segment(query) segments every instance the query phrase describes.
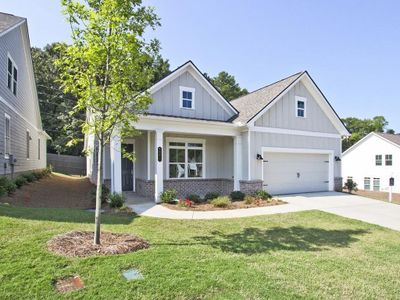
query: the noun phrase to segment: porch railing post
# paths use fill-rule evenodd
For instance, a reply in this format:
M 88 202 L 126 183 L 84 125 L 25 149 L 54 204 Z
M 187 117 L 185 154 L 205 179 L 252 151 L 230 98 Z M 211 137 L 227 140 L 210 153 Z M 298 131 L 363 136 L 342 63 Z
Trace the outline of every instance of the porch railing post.
M 111 169 L 111 192 L 114 193 L 121 193 L 122 191 L 122 184 L 121 163 L 121 143 L 120 139 L 117 135 L 113 135 L 111 139 L 110 147 Z
M 160 203 L 161 199 L 160 198 L 160 194 L 163 190 L 164 177 L 163 168 L 164 155 L 163 134 L 163 130 L 158 128 L 155 132 L 155 174 L 154 178 L 155 192 L 154 196 L 155 200 L 156 203 Z
M 242 178 L 242 139 L 241 135 L 235 135 L 233 139 L 234 160 L 233 164 L 234 168 L 234 190 L 240 190 L 240 181 Z

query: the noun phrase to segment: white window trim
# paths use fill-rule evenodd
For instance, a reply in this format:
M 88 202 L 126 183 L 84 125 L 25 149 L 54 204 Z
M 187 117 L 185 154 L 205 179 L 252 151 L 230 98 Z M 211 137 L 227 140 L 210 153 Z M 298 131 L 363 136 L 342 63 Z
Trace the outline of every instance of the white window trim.
M 393 166 L 393 155 L 391 154 L 385 154 L 385 166 L 389 166 L 389 167 Z M 390 160 L 391 164 L 389 165 L 387 164 L 388 158 L 387 160 L 387 156 L 391 156 Z
M 5 123 L 7 118 L 9 121 L 9 132 L 10 130 L 9 139 L 9 148 L 11 153 L 11 117 L 7 114 L 5 112 L 5 119 L 4 121 Z M 4 153 L 4 157 L 5 159 L 9 159 L 9 154 L 5 153 L 7 152 L 6 145 L 6 127 L 4 122 Z
M 295 96 L 295 116 L 298 118 L 307 118 L 307 98 L 298 96 Z M 298 116 L 298 103 L 299 101 L 304 102 L 304 117 Z
M 373 178 L 372 191 L 380 191 L 381 186 L 380 182 L 381 184 L 380 178 Z M 378 184 L 379 185 L 375 185 L 375 180 L 377 180 Z M 376 186 L 380 189 L 376 190 L 375 190 L 375 186 Z
M 7 58 L 11 60 L 12 63 L 12 67 L 16 69 L 18 74 L 16 75 L 19 76 L 19 72 L 18 67 L 14 60 L 8 51 L 7 56 Z M 12 70 L 13 71 L 12 76 L 12 85 L 10 90 L 13 94 L 15 96 L 17 96 L 18 90 L 18 76 L 17 79 L 16 83 L 17 89 L 17 93 L 14 94 L 14 85 L 13 86 L 14 80 L 14 71 Z M 8 60 L 7 62 L 7 78 L 8 76 Z
M 383 155 L 381 154 L 376 154 L 375 157 L 375 166 L 381 167 L 382 165 L 383 167 Z M 378 164 L 377 165 L 377 160 L 378 162 L 377 157 L 378 156 L 379 156 L 381 157 L 380 162 L 382 163 Z
M 206 177 L 206 140 L 204 139 L 186 138 L 181 138 L 167 137 L 166 140 L 167 145 L 166 166 L 166 179 L 188 180 L 194 180 L 205 179 Z M 203 153 L 202 158 L 203 156 L 202 167 L 202 177 L 187 177 L 187 167 L 186 169 L 187 161 L 187 150 L 192 148 L 195 149 L 195 147 L 187 147 L 186 143 L 200 143 L 204 146 L 202 146 Z M 169 171 L 170 160 L 169 153 L 170 148 L 180 148 L 185 149 L 185 177 L 181 178 L 170 178 Z M 170 142 L 176 142 L 185 143 L 185 146 L 180 147 L 178 146 L 174 146 L 170 147 Z
M 194 110 L 195 108 L 195 88 L 186 87 L 182 86 L 180 86 L 179 89 L 180 89 L 180 93 L 179 97 L 180 101 L 180 107 L 181 109 Z M 191 92 L 192 94 L 192 106 L 191 108 L 183 107 L 183 91 Z
M 32 138 L 31 137 L 29 128 L 28 130 L 27 128 L 26 133 L 29 133 L 29 139 L 25 145 L 27 153 L 26 151 L 26 159 L 29 160 L 30 160 L 31 157 L 30 152 L 31 148 L 31 144 L 30 142 Z M 28 142 L 29 144 L 29 150 L 28 147 Z M 27 139 L 27 136 L 26 137 Z

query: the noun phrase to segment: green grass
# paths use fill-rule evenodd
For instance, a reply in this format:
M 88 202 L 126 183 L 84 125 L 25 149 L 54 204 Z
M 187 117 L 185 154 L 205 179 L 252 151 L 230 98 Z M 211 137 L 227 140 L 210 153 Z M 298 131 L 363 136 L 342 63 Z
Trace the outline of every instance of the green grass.
M 208 221 L 168 220 L 139 217 L 134 218 L 110 216 L 104 216 L 102 230 L 107 231 L 134 233 L 151 241 L 151 249 L 118 256 L 83 258 L 67 258 L 54 255 L 46 251 L 46 243 L 53 235 L 73 230 L 92 230 L 93 214 L 73 209 L 35 209 L 17 208 L 0 205 L 0 299 L 217 299 L 227 299 L 350 298 L 363 299 L 400 297 L 400 233 L 387 229 L 321 212 L 315 211 L 237 219 Z M 86 286 L 83 290 L 60 295 L 53 288 L 54 279 L 77 274 L 81 276 Z M 131 267 L 139 268 L 145 277 L 143 281 L 126 282 L 120 272 Z

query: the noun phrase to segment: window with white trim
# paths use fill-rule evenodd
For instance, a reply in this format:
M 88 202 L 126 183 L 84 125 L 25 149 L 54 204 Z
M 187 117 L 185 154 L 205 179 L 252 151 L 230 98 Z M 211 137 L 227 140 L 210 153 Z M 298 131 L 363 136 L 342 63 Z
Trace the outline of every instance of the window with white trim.
M 382 155 L 375 155 L 375 162 L 376 166 L 382 166 Z
M 29 159 L 30 157 L 30 141 L 31 139 L 29 130 L 27 130 L 26 133 L 26 158 Z
M 385 165 L 388 166 L 392 166 L 392 156 L 391 154 L 387 154 L 386 156 L 385 154 Z
M 180 108 L 189 109 L 194 109 L 195 93 L 195 89 L 193 88 L 186 87 L 180 86 Z
M 8 87 L 13 93 L 15 96 L 17 93 L 17 88 L 18 72 L 16 64 L 10 56 L 8 56 L 7 71 L 8 76 L 7 85 Z
M 373 191 L 380 191 L 380 178 L 373 178 Z
M 371 184 L 371 182 L 370 177 L 364 177 L 364 190 L 370 190 Z
M 175 178 L 179 179 L 188 178 L 204 178 L 204 157 L 205 145 L 204 140 L 190 140 L 186 141 L 181 139 L 171 139 L 167 141 L 168 147 L 168 178 Z
M 9 156 L 11 152 L 11 139 L 10 135 L 11 131 L 10 122 L 10 116 L 6 114 L 5 115 L 5 122 L 4 141 L 4 150 L 5 158 L 9 158 Z
M 296 101 L 296 117 L 306 118 L 306 101 L 307 99 L 303 97 L 299 97 L 297 96 L 295 97 Z

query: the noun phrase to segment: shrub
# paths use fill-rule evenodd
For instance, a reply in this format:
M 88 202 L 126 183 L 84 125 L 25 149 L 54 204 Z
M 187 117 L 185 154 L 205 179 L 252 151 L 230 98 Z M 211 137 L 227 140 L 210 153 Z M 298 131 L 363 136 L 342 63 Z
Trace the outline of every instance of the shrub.
M 192 207 L 194 203 L 194 202 L 188 199 L 182 200 L 184 199 L 180 199 L 178 203 L 179 206 L 184 207 Z
M 34 173 L 27 173 L 20 175 L 23 176 L 27 181 L 28 182 L 32 182 L 36 180 L 36 177 L 32 174 Z
M 248 195 L 246 195 L 244 199 L 244 203 L 250 205 L 248 204 L 253 204 L 255 201 L 256 200 L 255 197 Z
M 112 208 L 121 208 L 124 204 L 126 200 L 125 196 L 123 194 L 115 193 L 111 193 L 108 198 L 109 206 Z
M 230 197 L 232 200 L 233 201 L 242 201 L 244 199 L 245 195 L 243 192 L 239 191 L 233 191 L 232 193 L 231 191 Z
M 160 193 L 160 197 L 162 201 L 162 202 L 167 203 L 173 203 L 177 196 L 177 193 L 175 189 L 168 189 L 170 190 L 166 190 Z
M 267 200 L 272 198 L 272 196 L 268 193 L 265 191 L 261 189 L 259 189 L 255 191 L 254 196 L 258 198 L 261 198 L 263 200 Z
M 9 194 L 11 194 L 16 191 L 17 187 L 15 183 L 9 178 L 5 176 L 1 176 L 3 177 L 0 177 L 0 186 Z
M 18 188 L 22 187 L 23 185 L 27 184 L 27 179 L 23 176 L 19 175 L 21 176 L 16 177 L 14 181 L 14 182 Z
M 110 194 L 110 191 L 108 187 L 107 186 L 103 184 L 102 186 L 102 190 L 101 203 L 103 204 L 107 202 Z M 91 195 L 92 201 L 96 202 L 96 186 L 93 186 L 90 193 Z
M 227 207 L 231 202 L 228 196 L 220 196 L 220 197 L 213 199 L 210 203 L 215 207 Z
M 6 195 L 4 194 L 8 194 L 7 193 L 6 189 L 2 186 L 0 186 L 0 197 Z
M 38 180 L 39 180 L 43 178 L 44 176 L 44 172 L 42 171 L 35 171 L 37 172 L 33 172 L 33 174 L 37 181 Z
M 185 198 L 195 203 L 200 203 L 202 200 L 200 196 L 196 194 L 191 194 L 189 195 Z
M 219 193 L 215 192 L 210 192 L 208 193 L 204 196 L 204 200 L 208 202 L 209 201 L 219 197 L 220 195 Z
M 349 193 L 352 193 L 352 191 L 356 191 L 358 190 L 357 186 L 357 182 L 356 184 L 352 179 L 347 179 L 347 181 L 344 186 L 345 189 L 347 189 Z

